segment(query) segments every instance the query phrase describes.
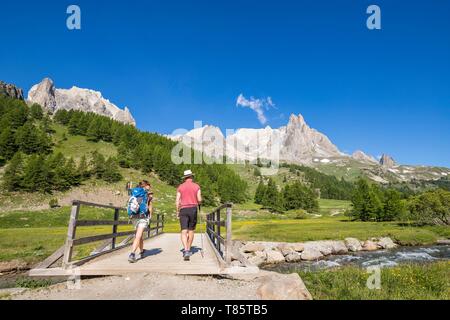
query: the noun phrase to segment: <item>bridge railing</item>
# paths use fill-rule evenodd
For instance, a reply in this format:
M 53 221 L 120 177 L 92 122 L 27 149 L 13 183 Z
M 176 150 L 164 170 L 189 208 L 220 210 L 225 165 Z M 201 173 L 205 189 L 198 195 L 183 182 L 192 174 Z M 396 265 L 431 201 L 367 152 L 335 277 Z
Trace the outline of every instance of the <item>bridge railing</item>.
M 213 247 L 218 258 L 224 262 L 228 267 L 231 263 L 232 235 L 232 203 L 226 203 L 217 208 L 212 212 L 206 215 L 206 233 Z M 225 214 L 221 214 L 223 210 L 225 210 Z
M 120 216 L 120 212 L 127 211 L 126 208 L 74 200 L 72 205 L 66 242 L 63 249 L 58 250 L 63 257 L 63 267 L 66 268 L 72 265 L 80 264 L 88 260 L 98 256 L 124 247 L 129 245 L 130 240 L 134 238 L 135 230 L 118 232 L 118 226 L 130 224 L 129 220 L 119 220 Z M 94 207 L 95 208 L 109 209 L 113 210 L 113 220 L 79 220 L 79 214 L 82 206 Z M 93 251 L 90 256 L 75 262 L 72 261 L 73 250 L 75 246 L 99 241 L 106 240 L 100 246 Z M 113 226 L 110 233 L 91 236 L 86 237 L 76 238 L 77 227 L 102 226 L 109 226 Z M 153 216 L 149 226 L 144 234 L 146 239 L 163 233 L 164 223 L 164 216 L 160 214 L 156 214 L 156 220 Z M 116 241 L 121 237 L 127 237 L 119 243 Z

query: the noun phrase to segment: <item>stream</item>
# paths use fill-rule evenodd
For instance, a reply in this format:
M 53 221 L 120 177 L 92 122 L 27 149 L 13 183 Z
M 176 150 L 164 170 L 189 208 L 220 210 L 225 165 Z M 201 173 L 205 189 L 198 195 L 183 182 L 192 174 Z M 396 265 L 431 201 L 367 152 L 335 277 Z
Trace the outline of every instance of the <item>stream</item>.
M 289 273 L 302 271 L 307 272 L 312 272 L 332 268 L 338 268 L 342 266 L 357 266 L 363 268 L 372 266 L 391 267 L 406 263 L 426 263 L 450 259 L 450 245 L 435 245 L 431 246 L 401 247 L 389 250 L 367 251 L 363 251 L 341 255 L 329 256 L 322 260 L 316 261 L 305 261 L 290 263 L 287 262 L 278 264 L 261 266 L 262 269 L 284 273 Z

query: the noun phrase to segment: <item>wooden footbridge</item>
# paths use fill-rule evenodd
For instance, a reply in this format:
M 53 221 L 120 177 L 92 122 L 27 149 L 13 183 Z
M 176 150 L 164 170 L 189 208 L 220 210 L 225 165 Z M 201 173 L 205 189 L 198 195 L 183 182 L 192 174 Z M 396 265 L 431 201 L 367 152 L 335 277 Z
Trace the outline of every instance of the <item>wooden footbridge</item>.
M 149 227 L 145 233 L 145 255 L 132 264 L 127 261 L 135 231 L 130 228 L 125 208 L 111 206 L 78 201 L 73 201 L 70 218 L 66 243 L 49 257 L 29 272 L 30 276 L 66 276 L 123 275 L 134 273 L 158 273 L 204 275 L 226 274 L 230 270 L 232 245 L 231 238 L 231 230 L 232 204 L 226 204 L 222 205 L 206 216 L 206 231 L 203 235 L 196 234 L 193 245 L 193 254 L 190 260 L 185 262 L 182 258 L 180 234 L 164 233 L 164 216 L 159 214 L 153 216 Z M 112 210 L 112 220 L 83 220 L 79 219 L 81 209 L 85 206 Z M 77 229 L 82 227 L 84 232 L 88 227 L 112 226 L 110 233 L 77 238 Z M 85 257 L 77 257 L 83 250 L 76 250 L 78 246 L 87 246 L 91 254 Z M 100 243 L 100 244 L 92 248 L 92 243 Z M 127 228 L 127 231 L 120 231 L 121 227 Z M 76 252 L 77 259 L 72 258 Z

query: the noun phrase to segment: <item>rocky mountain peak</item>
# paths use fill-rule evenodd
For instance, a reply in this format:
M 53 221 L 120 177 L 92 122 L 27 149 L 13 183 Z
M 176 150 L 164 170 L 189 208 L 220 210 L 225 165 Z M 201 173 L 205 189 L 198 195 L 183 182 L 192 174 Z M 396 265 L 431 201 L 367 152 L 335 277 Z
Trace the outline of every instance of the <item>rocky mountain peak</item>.
M 383 154 L 380 160 L 380 165 L 384 166 L 382 167 L 390 168 L 394 167 L 396 164 L 396 163 L 392 157 L 386 154 Z
M 24 98 L 22 89 L 19 88 L 12 84 L 9 84 L 2 81 L 0 81 L 0 96 L 5 96 L 10 98 L 23 100 Z
M 371 163 L 373 164 L 378 163 L 376 159 L 371 156 L 367 155 L 367 154 L 360 150 L 358 150 L 354 152 L 351 157 L 355 160 L 366 163 Z
M 30 90 L 28 94 L 28 101 L 39 104 L 47 111 L 53 114 L 57 108 L 55 97 L 55 87 L 53 81 L 49 78 L 44 78 L 40 83 L 33 86 Z
M 33 86 L 28 93 L 28 100 L 33 103 L 38 103 L 47 111 L 53 114 L 60 109 L 71 110 L 78 110 L 86 112 L 90 112 L 109 117 L 120 122 L 127 124 L 135 125 L 135 121 L 131 113 L 127 107 L 121 109 L 102 96 L 101 92 L 88 89 L 85 89 L 74 86 L 69 89 L 56 89 L 54 83 L 50 78 L 45 78 L 40 83 Z

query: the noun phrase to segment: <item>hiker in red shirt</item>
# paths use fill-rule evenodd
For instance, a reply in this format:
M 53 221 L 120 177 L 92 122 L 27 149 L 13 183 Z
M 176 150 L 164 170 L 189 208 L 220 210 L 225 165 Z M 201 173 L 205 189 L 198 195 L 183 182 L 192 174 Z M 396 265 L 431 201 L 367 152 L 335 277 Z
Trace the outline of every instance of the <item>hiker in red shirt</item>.
M 176 201 L 177 217 L 180 221 L 181 231 L 181 240 L 184 247 L 183 252 L 183 256 L 184 260 L 188 260 L 192 254 L 191 249 L 194 237 L 194 232 L 196 227 L 197 221 L 198 208 L 202 200 L 200 186 L 193 181 L 194 176 L 191 170 L 186 170 L 183 177 L 184 181 L 178 188 L 177 191 Z

